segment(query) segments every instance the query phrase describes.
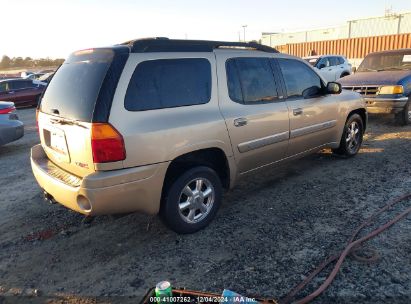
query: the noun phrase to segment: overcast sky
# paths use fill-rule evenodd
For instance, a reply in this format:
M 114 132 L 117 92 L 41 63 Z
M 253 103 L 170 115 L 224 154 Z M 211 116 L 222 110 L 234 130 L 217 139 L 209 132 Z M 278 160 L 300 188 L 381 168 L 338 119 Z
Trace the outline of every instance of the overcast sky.
M 239 41 L 239 31 L 243 37 L 242 25 L 248 25 L 246 32 L 246 39 L 259 39 L 262 32 L 273 32 L 301 30 L 342 24 L 351 19 L 379 16 L 383 15 L 385 8 L 392 7 L 395 12 L 411 11 L 411 0 L 346 0 L 342 1 L 328 0 L 283 0 L 279 1 L 259 0 L 237 0 L 233 1 L 215 0 L 56 0 L 1 0 L 1 10 L 2 38 L 0 42 L 0 56 L 6 54 L 11 57 L 18 56 L 64 58 L 72 51 L 90 47 L 110 45 L 137 38 L 158 36 L 174 38 L 221 40 Z

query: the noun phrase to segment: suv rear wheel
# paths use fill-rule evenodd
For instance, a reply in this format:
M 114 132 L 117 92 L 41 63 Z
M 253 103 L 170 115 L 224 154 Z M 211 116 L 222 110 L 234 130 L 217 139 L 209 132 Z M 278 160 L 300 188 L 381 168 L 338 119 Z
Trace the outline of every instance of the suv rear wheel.
M 396 118 L 399 124 L 400 123 L 402 125 L 406 125 L 411 124 L 411 98 L 410 98 L 402 111 L 396 115 Z
M 351 157 L 357 154 L 361 146 L 363 139 L 364 128 L 363 127 L 363 121 L 360 115 L 354 114 L 347 119 L 342 136 L 340 143 L 340 147 L 337 149 L 333 149 L 333 153 L 340 155 L 346 156 L 347 157 Z
M 222 197 L 222 185 L 219 177 L 215 171 L 209 167 L 199 166 L 190 169 L 175 179 L 169 187 L 163 200 L 162 207 L 160 211 L 160 216 L 168 226 L 176 232 L 186 234 L 195 232 L 206 227 L 214 217 L 221 203 Z

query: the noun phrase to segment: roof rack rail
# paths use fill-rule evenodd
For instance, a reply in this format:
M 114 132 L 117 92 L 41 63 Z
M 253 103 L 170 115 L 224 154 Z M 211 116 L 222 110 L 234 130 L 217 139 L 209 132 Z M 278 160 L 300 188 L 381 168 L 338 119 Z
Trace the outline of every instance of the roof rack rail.
M 170 39 L 163 37 L 159 37 L 155 38 L 147 38 L 128 41 L 121 45 L 128 45 L 132 53 L 161 52 L 211 52 L 215 49 L 222 48 L 245 48 L 272 53 L 279 53 L 276 49 L 254 42 L 233 42 L 217 41 L 195 40 L 186 40 Z

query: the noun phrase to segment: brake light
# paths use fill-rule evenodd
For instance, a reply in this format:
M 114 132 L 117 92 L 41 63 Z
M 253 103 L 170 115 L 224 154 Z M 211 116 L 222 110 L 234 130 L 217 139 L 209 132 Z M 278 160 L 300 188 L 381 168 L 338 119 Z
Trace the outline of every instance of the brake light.
M 93 123 L 91 130 L 91 143 L 93 158 L 94 163 L 102 163 L 120 161 L 126 159 L 126 154 L 124 142 L 123 138 L 119 132 L 111 125 L 107 123 Z
M 16 110 L 15 106 L 12 106 L 4 109 L 0 109 L 0 114 L 8 114 Z

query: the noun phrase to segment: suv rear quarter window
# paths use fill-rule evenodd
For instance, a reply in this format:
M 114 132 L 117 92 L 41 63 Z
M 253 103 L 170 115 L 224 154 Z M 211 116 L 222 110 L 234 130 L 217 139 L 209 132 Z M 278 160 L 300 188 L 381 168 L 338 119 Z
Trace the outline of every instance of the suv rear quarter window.
M 211 76 L 211 66 L 209 61 L 204 58 L 183 58 L 181 59 L 161 59 L 145 61 L 138 64 L 131 78 L 125 97 L 125 108 L 130 111 L 140 111 L 193 105 L 204 104 L 210 102 L 212 81 Z

